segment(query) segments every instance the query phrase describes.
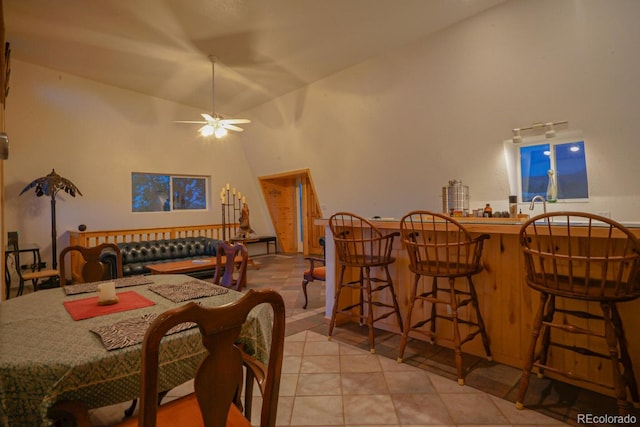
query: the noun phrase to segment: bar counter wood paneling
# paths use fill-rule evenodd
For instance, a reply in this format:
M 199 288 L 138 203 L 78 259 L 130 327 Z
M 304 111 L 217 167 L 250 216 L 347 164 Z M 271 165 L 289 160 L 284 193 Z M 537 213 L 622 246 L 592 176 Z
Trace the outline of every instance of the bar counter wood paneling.
M 461 218 L 460 222 L 474 235 L 486 233 L 492 237 L 485 242 L 482 260 L 484 271 L 474 277 L 480 307 L 491 343 L 491 350 L 495 361 L 521 369 L 530 341 L 533 318 L 539 302 L 539 293 L 532 290 L 525 284 L 523 258 L 519 242 L 519 233 L 523 221 L 503 218 Z M 607 384 L 611 384 L 610 362 L 591 357 L 587 358 L 553 348 L 554 363 L 563 364 L 566 369 Z M 409 261 L 400 239 L 395 238 L 393 255 L 396 259 L 390 270 L 398 296 L 398 302 L 404 317 L 407 311 L 410 290 L 413 277 L 408 267 Z M 640 300 L 619 304 L 619 310 L 622 317 L 636 376 L 640 382 L 640 328 L 635 327 L 640 323 Z M 316 220 L 317 225 L 324 225 L 327 237 L 326 251 L 327 271 L 335 271 L 336 274 L 327 274 L 326 288 L 326 316 L 330 317 L 337 280 L 338 267 L 331 234 L 327 219 Z M 567 337 L 563 343 L 571 345 L 582 345 L 608 354 L 604 341 L 580 337 Z M 485 357 L 481 341 L 479 337 L 464 345 L 463 352 Z M 389 232 L 400 231 L 399 220 L 372 221 L 381 230 Z M 392 317 L 375 323 L 377 328 L 400 333 L 399 329 Z M 597 303 L 571 302 L 573 308 L 585 307 L 594 312 L 601 312 Z M 586 239 L 585 227 L 573 226 L 571 230 L 572 239 Z M 439 336 L 451 336 L 451 329 L 447 322 L 439 322 L 437 332 Z M 582 387 L 613 395 L 609 390 L 591 384 L 575 383 Z M 343 292 L 341 304 L 346 304 L 358 295 Z M 597 244 L 599 237 L 604 237 L 609 229 L 602 228 L 602 233 L 596 232 L 591 244 Z M 640 238 L 640 226 L 634 225 L 629 227 L 635 236 Z M 421 311 L 415 308 L 413 318 L 413 324 Z M 414 338 L 426 340 L 425 335 L 411 334 Z M 424 304 L 422 311 L 424 315 L 431 305 Z M 602 326 L 583 323 L 601 330 Z M 449 346 L 444 340 L 439 345 Z M 342 323 L 352 320 L 342 318 Z M 464 316 L 469 315 L 465 307 Z

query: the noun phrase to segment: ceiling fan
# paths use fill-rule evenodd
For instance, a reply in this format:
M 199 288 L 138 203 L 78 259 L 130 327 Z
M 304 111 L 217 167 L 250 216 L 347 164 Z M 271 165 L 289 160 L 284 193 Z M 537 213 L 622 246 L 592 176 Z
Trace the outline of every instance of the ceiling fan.
M 208 55 L 212 65 L 212 110 L 211 114 L 203 113 L 201 115 L 204 120 L 196 121 L 175 121 L 175 123 L 202 124 L 203 126 L 198 130 L 201 135 L 207 137 L 212 135 L 216 138 L 221 138 L 227 135 L 228 130 L 243 132 L 242 128 L 235 126 L 236 124 L 251 123 L 250 119 L 226 119 L 215 112 L 215 64 L 218 58 L 213 55 Z

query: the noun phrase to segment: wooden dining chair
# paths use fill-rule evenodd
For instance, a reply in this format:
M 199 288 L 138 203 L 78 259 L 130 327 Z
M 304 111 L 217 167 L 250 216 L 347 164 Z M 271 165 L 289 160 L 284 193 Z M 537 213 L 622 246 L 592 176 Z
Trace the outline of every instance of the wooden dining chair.
M 320 237 L 319 242 L 323 250 L 323 258 L 309 256 L 304 259 L 309 262 L 309 268 L 303 272 L 303 277 L 302 286 L 304 297 L 304 304 L 302 308 L 306 309 L 308 304 L 307 287 L 308 283 L 316 281 L 325 282 L 326 278 L 325 256 L 324 252 L 325 244 L 325 237 Z
M 95 281 L 99 281 L 123 277 L 123 268 L 122 259 L 118 245 L 113 243 L 104 243 L 94 247 L 70 246 L 65 248 L 61 251 L 59 259 L 60 275 L 60 286 L 63 287 L 68 284 L 67 279 L 65 257 L 73 252 L 79 253 L 81 257 L 78 267 L 78 273 L 72 279 L 72 283 L 83 283 Z M 100 257 L 103 252 L 109 250 L 117 253 L 116 260 L 116 269 L 115 274 L 111 272 L 109 264 L 101 261 Z
M 247 264 L 249 259 L 247 247 L 241 243 L 231 244 L 225 241 L 218 244 L 216 255 L 216 269 L 212 283 L 239 291 L 246 286 L 246 276 Z
M 277 408 L 284 347 L 285 309 L 283 298 L 275 290 L 249 290 L 240 300 L 217 307 L 205 307 L 193 302 L 165 312 L 157 317 L 146 332 L 142 346 L 141 407 L 137 418 L 130 418 L 116 426 L 121 427 L 139 426 L 148 427 L 163 426 L 248 427 L 252 425 L 243 410 L 240 398 L 243 386 L 243 364 L 251 369 L 255 366 L 262 366 L 265 370 L 254 374 L 260 381 L 261 398 L 255 401 L 260 403 L 259 427 L 274 427 L 276 423 Z M 207 351 L 196 373 L 194 384 L 195 392 L 162 405 L 158 405 L 158 379 L 160 360 L 160 344 L 167 331 L 184 322 L 193 322 L 199 327 L 203 344 Z M 273 312 L 268 364 L 264 365 L 253 358 L 254 365 L 246 363 L 250 358 L 236 343 L 249 312 L 259 304 L 269 304 Z M 74 421 L 79 427 L 92 426 L 86 406 L 80 402 L 63 401 L 54 405 L 49 414 L 52 419 Z
M 20 250 L 17 239 L 9 243 L 9 251 L 12 255 L 15 263 L 15 268 L 19 281 L 19 286 L 16 297 L 22 295 L 24 291 L 24 286 L 26 282 L 31 281 L 35 292 L 41 284 L 41 281 L 46 280 L 52 282 L 56 287 L 60 272 L 56 269 L 47 269 L 44 263 L 37 262 L 40 257 L 39 256 L 34 256 L 33 263 L 28 265 L 23 265 L 20 259 L 21 250 Z M 9 299 L 9 293 L 10 289 L 7 286 L 7 299 Z

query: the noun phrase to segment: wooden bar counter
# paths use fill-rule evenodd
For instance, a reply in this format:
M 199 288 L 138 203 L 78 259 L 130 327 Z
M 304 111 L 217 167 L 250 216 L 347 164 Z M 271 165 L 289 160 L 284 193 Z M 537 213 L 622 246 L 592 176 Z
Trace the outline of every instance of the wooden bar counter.
M 504 218 L 457 218 L 472 235 L 489 234 L 491 238 L 485 241 L 483 255 L 484 271 L 473 278 L 478 294 L 480 307 L 491 343 L 491 350 L 495 361 L 518 368 L 522 367 L 531 336 L 531 326 L 539 301 L 539 293 L 531 290 L 524 282 L 524 262 L 519 241 L 519 233 L 523 220 Z M 561 363 L 575 372 L 608 384 L 611 383 L 610 363 L 605 360 L 577 356 L 573 353 L 553 349 L 554 363 Z M 618 305 L 623 321 L 636 376 L 640 383 L 640 327 L 640 299 Z M 393 256 L 397 259 L 390 270 L 398 296 L 398 300 L 404 319 L 408 304 L 412 278 L 407 254 L 402 247 L 401 239 L 397 237 L 394 242 Z M 327 271 L 335 271 L 337 274 L 327 274 L 326 287 L 326 316 L 330 318 L 334 300 L 338 269 L 332 237 L 327 219 L 318 219 L 314 224 L 325 226 Z M 568 338 L 564 342 L 569 344 L 576 343 L 607 353 L 606 346 L 599 340 L 591 342 L 582 336 Z M 383 233 L 400 231 L 400 220 L 371 220 Z M 485 357 L 481 341 L 478 337 L 463 346 L 463 352 Z M 376 328 L 401 333 L 392 316 L 376 323 Z M 438 335 L 451 336 L 451 329 L 447 322 L 439 322 Z M 599 306 L 592 303 L 575 302 L 574 308 L 585 307 L 594 312 L 600 312 Z M 626 224 L 636 237 L 640 237 L 640 224 Z M 580 383 L 580 386 L 611 395 L 607 389 Z M 357 296 L 343 291 L 341 304 Z M 572 226 L 572 238 L 580 239 L 580 229 Z M 412 321 L 416 321 L 420 311 L 416 307 Z M 425 304 L 421 309 L 425 315 L 431 307 Z M 424 335 L 413 335 L 418 339 L 427 340 Z M 598 238 L 597 234 L 590 243 L 597 244 Z M 446 341 L 439 341 L 439 345 L 447 346 Z M 343 323 L 351 319 L 340 319 Z

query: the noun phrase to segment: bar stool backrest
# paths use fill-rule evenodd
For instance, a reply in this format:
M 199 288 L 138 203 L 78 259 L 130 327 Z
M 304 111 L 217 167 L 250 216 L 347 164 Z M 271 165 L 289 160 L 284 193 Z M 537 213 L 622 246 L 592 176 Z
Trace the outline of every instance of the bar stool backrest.
M 330 216 L 329 223 L 333 236 L 337 255 L 340 263 L 347 266 L 378 266 L 390 264 L 396 260 L 390 255 L 393 247 L 393 239 L 400 233 L 393 233 L 385 235 L 368 220 L 352 213 L 340 212 Z
M 408 254 L 410 262 L 410 269 L 415 273 L 428 276 L 439 276 L 455 277 L 471 275 L 481 271 L 483 267 L 481 261 L 483 243 L 489 236 L 484 234 L 474 238 L 461 224 L 451 217 L 438 213 L 423 210 L 409 212 L 401 220 L 400 225 L 402 242 Z
M 524 256 L 527 285 L 544 292 L 571 298 L 590 300 L 625 301 L 640 297 L 640 245 L 638 240 L 626 227 L 615 221 L 605 217 L 581 212 L 554 212 L 533 217 L 522 225 L 520 233 L 520 240 Z

